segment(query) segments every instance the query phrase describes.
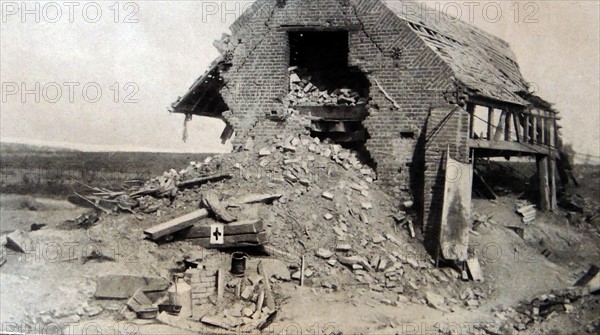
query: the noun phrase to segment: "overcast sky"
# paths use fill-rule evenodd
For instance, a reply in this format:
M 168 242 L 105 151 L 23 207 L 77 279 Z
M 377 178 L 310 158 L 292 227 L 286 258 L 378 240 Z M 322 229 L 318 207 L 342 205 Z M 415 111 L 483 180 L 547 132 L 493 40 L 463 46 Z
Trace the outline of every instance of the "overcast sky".
M 0 34 L 0 80 L 2 84 L 2 98 L 0 115 L 0 134 L 3 140 L 17 140 L 34 143 L 65 144 L 84 149 L 174 151 L 226 151 L 230 148 L 220 144 L 219 136 L 224 125 L 220 121 L 195 117 L 188 125 L 188 143 L 182 143 L 183 115 L 169 114 L 166 109 L 177 97 L 182 95 L 218 54 L 212 45 L 251 1 L 110 1 L 80 2 L 78 6 L 72 6 L 67 2 L 27 2 L 24 9 L 21 1 L 3 1 Z M 538 88 L 538 94 L 555 104 L 563 118 L 561 122 L 565 140 L 574 144 L 577 152 L 599 156 L 600 138 L 599 1 L 481 1 L 426 1 L 429 6 L 436 6 L 509 42 L 518 59 L 524 77 Z M 36 82 L 39 86 L 38 103 L 35 94 L 27 94 L 22 102 L 21 89 L 36 90 Z

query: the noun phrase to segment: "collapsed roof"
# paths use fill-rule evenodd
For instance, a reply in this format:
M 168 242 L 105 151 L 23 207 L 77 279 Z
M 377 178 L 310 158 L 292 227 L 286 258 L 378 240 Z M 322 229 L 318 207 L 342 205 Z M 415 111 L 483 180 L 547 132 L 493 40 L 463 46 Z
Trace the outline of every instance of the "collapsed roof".
M 431 11 L 425 11 L 417 2 L 401 0 L 369 0 L 383 3 L 400 20 L 407 23 L 410 27 L 452 70 L 456 81 L 467 88 L 469 95 L 522 106 L 528 106 L 536 103 L 527 99 L 528 85 L 522 76 L 514 54 L 507 42 L 467 23 L 443 13 L 433 16 Z M 221 75 L 222 71 L 228 71 L 228 58 L 222 56 L 213 62 L 208 71 L 195 82 L 186 94 L 172 105 L 172 112 L 213 117 L 219 117 L 227 108 L 218 93 L 226 85 Z M 279 6 L 279 1 L 271 0 L 260 0 L 253 3 L 230 27 L 234 36 L 244 26 L 260 18 L 262 7 L 267 2 L 275 3 L 273 11 Z M 286 4 L 288 12 L 294 10 L 293 3 Z M 224 55 L 232 50 L 220 50 Z M 225 36 L 227 43 L 234 44 L 229 42 L 229 37 Z M 349 1 L 355 6 L 359 2 Z M 360 12 L 355 11 L 356 16 L 360 16 Z M 219 42 L 214 45 L 220 49 Z

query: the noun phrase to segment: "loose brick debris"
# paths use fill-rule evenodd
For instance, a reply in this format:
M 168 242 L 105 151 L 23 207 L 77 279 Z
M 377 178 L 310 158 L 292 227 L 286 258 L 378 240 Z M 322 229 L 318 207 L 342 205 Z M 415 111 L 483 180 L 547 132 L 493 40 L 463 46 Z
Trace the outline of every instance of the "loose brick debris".
M 374 294 L 383 296 L 382 303 L 394 305 L 404 302 L 429 304 L 427 297 L 441 296 L 436 303 L 437 308 L 447 311 L 462 305 L 473 309 L 490 293 L 487 281 L 467 283 L 470 291 L 464 295 L 464 286 L 459 273 L 449 268 L 437 269 L 422 246 L 422 236 L 410 228 L 415 215 L 412 202 L 394 205 L 395 201 L 374 183 L 376 175 L 353 151 L 306 136 L 289 136 L 281 135 L 269 141 L 256 143 L 246 151 L 212 157 L 201 163 L 194 162 L 176 174 L 175 180 L 215 175 L 232 176 L 184 188 L 177 188 L 170 198 L 155 192 L 136 196 L 140 205 L 132 209 L 133 214 L 119 214 L 118 209 L 109 215 L 130 215 L 145 227 L 144 239 L 163 244 L 162 248 L 177 247 L 178 241 L 191 242 L 201 253 L 182 260 L 186 282 L 190 285 L 194 314 L 189 319 L 164 310 L 157 314 L 157 321 L 185 329 L 205 329 L 214 327 L 235 331 L 260 329 L 267 326 L 285 306 L 284 283 L 307 286 L 316 291 L 332 292 L 360 287 Z M 248 263 L 244 277 L 235 277 L 228 271 L 232 260 L 228 253 L 206 249 L 222 247 L 210 244 L 211 224 L 223 224 L 226 246 L 234 250 L 252 245 L 268 255 L 253 259 Z M 156 306 L 170 303 L 165 291 L 146 295 Z M 125 318 L 136 318 L 136 313 L 129 308 L 122 311 Z M 131 298 L 139 287 L 131 287 L 123 297 Z M 103 225 L 103 216 L 95 225 Z

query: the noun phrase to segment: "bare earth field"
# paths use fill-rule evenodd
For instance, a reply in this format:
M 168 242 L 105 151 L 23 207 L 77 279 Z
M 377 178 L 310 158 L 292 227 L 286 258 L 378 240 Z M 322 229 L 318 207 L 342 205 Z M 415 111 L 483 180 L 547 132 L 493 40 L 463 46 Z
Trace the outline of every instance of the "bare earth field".
M 144 229 L 197 208 L 198 194 L 208 189 L 232 196 L 253 191 L 262 192 L 274 188 L 286 195 L 287 200 L 243 209 L 243 213 L 253 213 L 269 222 L 266 227 L 270 242 L 278 248 L 293 254 L 299 253 L 302 247 L 293 243 L 302 232 L 289 233 L 283 225 L 294 225 L 286 213 L 293 212 L 300 221 L 312 221 L 311 237 L 304 240 L 309 267 L 315 274 L 301 287 L 297 280 L 271 279 L 278 308 L 276 318 L 261 332 L 298 334 L 599 334 L 600 298 L 597 294 L 585 295 L 561 304 L 554 312 L 541 316 L 532 311 L 532 300 L 544 301 L 572 286 L 593 264 L 600 265 L 600 241 L 598 217 L 573 223 L 568 212 L 540 213 L 534 223 L 526 226 L 522 237 L 506 226 L 523 226 L 515 210 L 519 201 L 509 194 L 496 200 L 474 199 L 473 208 L 477 216 L 489 218 L 470 232 L 470 249 L 479 257 L 484 277 L 483 282 L 461 281 L 459 273 L 450 268 L 436 269 L 430 256 L 418 250 L 413 259 L 397 256 L 408 246 L 420 245 L 420 234 L 412 240 L 406 231 L 388 225 L 385 216 L 388 199 L 373 185 L 365 196 L 376 208 L 369 212 L 370 223 L 363 224 L 349 216 L 345 225 L 337 219 L 328 222 L 320 216 L 327 211 L 341 213 L 344 205 L 320 205 L 322 189 L 333 189 L 341 180 L 352 179 L 351 171 L 331 169 L 337 179 L 329 186 L 326 179 L 299 192 L 296 185 L 269 183 L 268 188 L 256 190 L 245 174 L 228 182 L 219 182 L 180 192 L 176 201 L 154 213 L 114 213 L 102 216 L 101 220 L 87 230 L 66 222 L 90 210 L 70 204 L 61 193 L 41 195 L 5 194 L 11 189 L 6 184 L 0 199 L 0 230 L 2 247 L 6 254 L 6 262 L 0 268 L 0 318 L 3 332 L 48 333 L 127 334 L 241 333 L 243 327 L 227 330 L 216 328 L 191 329 L 153 320 L 142 320 L 123 311 L 126 299 L 96 299 L 96 276 L 110 273 L 168 277 L 190 254 L 201 254 L 205 262 L 227 269 L 231 266 L 230 251 L 218 252 L 180 241 L 160 245 L 142 238 Z M 376 253 L 396 258 L 402 269 L 392 286 L 389 278 L 375 270 L 369 275 L 361 275 L 338 263 L 331 266 L 313 255 L 317 247 L 332 247 L 328 240 L 335 237 L 330 227 L 344 226 L 357 253 L 371 260 Z M 598 214 L 598 167 L 579 170 L 580 188 L 572 191 L 583 196 Z M 18 229 L 27 232 L 33 243 L 27 253 L 20 253 L 5 247 L 7 235 Z M 205 306 L 194 306 L 194 320 L 217 308 L 227 314 L 231 305 L 223 306 L 210 300 Z M 247 268 L 255 268 L 260 260 L 277 264 L 275 257 L 258 253 L 251 254 Z M 301 199 L 316 199 L 314 203 L 305 201 L 304 218 L 298 214 Z M 108 256 L 110 260 L 88 259 L 92 251 Z M 181 164 L 174 158 L 169 166 L 186 166 L 189 160 Z M 349 190 L 345 199 L 350 205 L 355 201 Z M 31 231 L 32 224 L 46 224 L 40 230 Z M 147 296 L 154 301 L 165 294 L 154 293 Z M 238 155 L 234 161 L 246 162 L 252 159 Z M 384 241 L 374 241 L 378 232 L 387 237 Z M 433 301 L 430 292 L 442 297 L 442 302 Z M 135 175 L 135 169 L 124 172 Z M 221 164 L 228 163 L 226 155 Z

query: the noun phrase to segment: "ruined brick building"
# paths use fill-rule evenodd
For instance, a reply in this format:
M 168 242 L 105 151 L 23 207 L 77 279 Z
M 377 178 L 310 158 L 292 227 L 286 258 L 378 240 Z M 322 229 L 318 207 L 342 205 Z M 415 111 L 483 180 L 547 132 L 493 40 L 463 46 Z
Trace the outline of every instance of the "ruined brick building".
M 557 114 L 547 102 L 529 92 L 513 53 L 506 42 L 464 22 L 443 14 L 433 15 L 420 5 L 409 1 L 385 0 L 257 0 L 230 27 L 231 33 L 215 43 L 221 54 L 208 71 L 193 84 L 189 91 L 173 105 L 173 112 L 219 118 L 228 124 L 221 138 L 228 139 L 235 131 L 234 148 L 239 147 L 250 137 L 256 140 L 274 137 L 282 132 L 309 134 L 337 142 L 363 152 L 377 173 L 377 182 L 387 187 L 400 200 L 415 200 L 425 227 L 437 219 L 435 215 L 443 200 L 443 173 L 446 154 L 459 161 L 468 163 L 479 157 L 537 156 L 541 180 L 540 199 L 542 208 L 552 209 L 556 202 L 554 174 L 557 137 Z

